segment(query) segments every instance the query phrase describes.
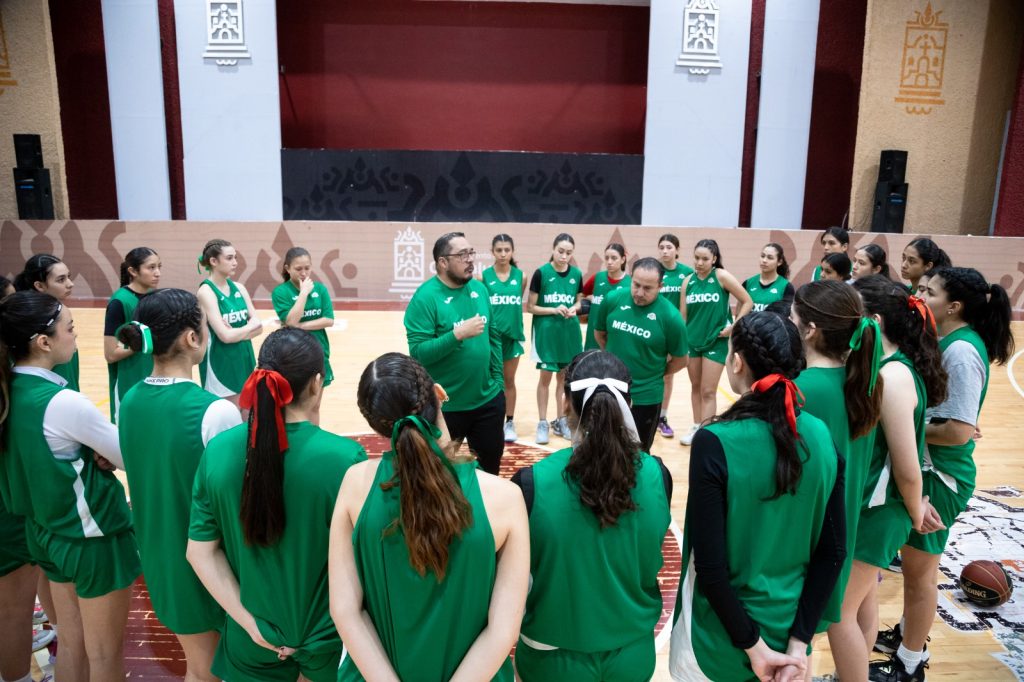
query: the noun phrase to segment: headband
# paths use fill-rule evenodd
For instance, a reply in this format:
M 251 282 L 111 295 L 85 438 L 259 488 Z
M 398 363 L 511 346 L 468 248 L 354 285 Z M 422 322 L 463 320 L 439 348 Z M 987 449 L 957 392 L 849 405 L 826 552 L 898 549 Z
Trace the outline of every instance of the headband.
M 794 436 L 798 436 L 796 424 L 795 404 L 802 407 L 804 403 L 804 397 L 798 388 L 790 379 L 779 373 L 774 373 L 762 377 L 751 386 L 751 390 L 756 393 L 765 393 L 776 385 L 782 383 L 785 389 L 785 404 L 787 421 Z M 799 402 L 794 401 L 795 396 L 799 396 Z
M 263 369 L 255 369 L 247 380 L 239 396 L 239 403 L 242 408 L 252 410 L 252 424 L 249 435 L 249 447 L 255 447 L 260 415 L 256 408 L 256 391 L 259 383 L 263 381 L 275 403 L 275 416 L 278 435 L 279 450 L 284 453 L 288 448 L 288 443 L 283 414 L 283 407 L 293 401 L 293 393 L 289 382 L 278 371 Z
M 459 480 L 454 467 L 437 442 L 437 440 L 441 435 L 441 430 L 437 425 L 427 421 L 417 414 L 412 414 L 401 418 L 395 422 L 392 430 L 391 441 L 391 450 L 397 454 L 397 441 L 401 431 L 407 425 L 415 428 L 422 436 L 438 459 L 454 478 L 458 484 Z
M 54 323 L 58 320 L 63 307 L 62 303 L 58 303 L 58 305 L 54 315 L 55 316 L 48 320 L 44 326 L 42 331 L 32 334 L 29 338 L 30 341 L 38 336 L 54 325 Z
M 862 317 L 857 328 L 851 338 L 849 344 L 850 350 L 860 350 L 863 344 L 863 334 L 865 330 L 870 328 L 874 330 L 875 338 L 873 346 L 869 385 L 867 395 L 871 396 L 875 388 L 880 368 L 883 352 L 881 341 L 881 332 L 878 323 L 874 318 Z
M 581 417 L 588 401 L 599 387 L 604 387 L 615 397 L 620 409 L 626 429 L 636 441 L 642 442 L 638 434 L 634 419 L 628 404 L 621 392 L 628 392 L 629 388 L 626 382 L 612 378 L 599 378 L 593 377 L 570 382 L 569 389 L 574 393 L 585 389 L 580 412 Z

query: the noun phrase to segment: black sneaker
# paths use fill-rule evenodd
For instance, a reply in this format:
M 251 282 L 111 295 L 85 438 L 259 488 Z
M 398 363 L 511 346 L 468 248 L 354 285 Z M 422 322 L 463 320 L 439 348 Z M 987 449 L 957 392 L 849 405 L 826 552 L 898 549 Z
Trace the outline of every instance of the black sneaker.
M 889 571 L 897 573 L 902 573 L 902 556 L 898 551 L 897 553 L 890 562 L 888 569 Z
M 879 631 L 874 645 L 873 650 L 877 652 L 889 655 L 894 655 L 901 644 L 903 639 L 901 629 L 899 623 L 894 626 L 886 630 Z
M 913 673 L 908 673 L 902 661 L 895 655 L 888 659 L 880 661 L 873 661 L 869 663 L 869 674 L 868 678 L 870 682 L 925 682 L 924 670 L 928 667 L 928 663 L 922 660 Z

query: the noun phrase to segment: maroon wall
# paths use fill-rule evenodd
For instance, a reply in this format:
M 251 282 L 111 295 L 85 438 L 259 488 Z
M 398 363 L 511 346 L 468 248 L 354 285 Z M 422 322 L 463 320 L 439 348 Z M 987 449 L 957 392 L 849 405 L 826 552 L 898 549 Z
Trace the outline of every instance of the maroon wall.
M 73 2 L 50 0 L 49 6 L 55 57 L 70 214 L 72 219 L 109 219 L 118 217 L 102 16 L 100 0 L 80 0 Z M 45 164 L 53 161 L 44 159 Z
M 752 211 L 752 200 L 756 154 L 756 144 L 759 113 L 760 81 L 764 40 L 765 0 L 753 0 L 752 5 L 750 43 L 748 65 L 748 77 L 743 150 L 742 155 L 740 201 L 738 225 L 742 227 L 750 227 Z
M 994 234 L 998 236 L 1024 236 L 1024 52 L 1022 52 L 1016 91 L 1006 145 L 998 199 Z
M 184 182 L 182 128 L 180 108 L 180 91 L 178 78 L 174 0 L 159 0 L 158 8 L 164 102 L 165 123 L 168 155 L 169 187 L 172 217 L 175 221 L 186 219 L 185 187 Z
M 277 4 L 283 146 L 289 148 L 332 148 L 643 153 L 649 21 L 649 8 L 593 5 L 395 0 L 310 0 Z

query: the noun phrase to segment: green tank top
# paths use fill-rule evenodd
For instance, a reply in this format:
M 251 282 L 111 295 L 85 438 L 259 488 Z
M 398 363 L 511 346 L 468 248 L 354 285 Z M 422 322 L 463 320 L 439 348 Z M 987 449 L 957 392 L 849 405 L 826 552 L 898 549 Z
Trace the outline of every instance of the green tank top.
M 577 355 L 582 351 L 582 340 L 580 326 L 578 317 L 564 318 L 559 315 L 535 315 L 532 321 L 532 343 L 536 361 L 551 364 L 567 365 Z M 560 306 L 570 307 L 574 305 L 582 285 L 582 272 L 574 266 L 569 266 L 568 272 L 564 274 L 557 272 L 551 263 L 546 263 L 540 268 L 541 278 L 540 290 L 537 299 L 537 305 L 541 307 L 556 308 Z
M 42 377 L 14 372 L 11 379 L 10 412 L 5 423 L 6 439 L 0 459 L 0 492 L 9 511 L 27 518 L 54 535 L 72 539 L 110 536 L 131 529 L 131 518 L 123 488 L 113 472 L 101 470 L 93 460 L 93 451 L 84 445 L 72 456 L 53 454 L 43 434 L 43 423 L 47 407 L 56 394 L 66 389 Z
M 108 363 L 108 373 L 110 401 L 111 420 L 116 422 L 119 406 L 129 389 L 152 373 L 153 359 L 151 354 L 135 353 L 115 363 Z M 111 301 L 119 301 L 123 307 L 125 323 L 131 323 L 140 298 L 126 287 L 121 287 L 111 296 Z
M 752 313 L 766 310 L 769 304 L 782 300 L 784 296 L 786 287 L 789 285 L 789 281 L 780 275 L 770 284 L 764 287 L 760 275 L 756 275 L 749 278 L 744 284 L 744 288 L 751 296 L 753 303 Z
M 240 393 L 246 381 L 256 365 L 252 342 L 248 339 L 234 343 L 225 343 L 218 338 L 211 327 L 208 327 L 208 344 L 206 353 L 200 365 L 200 375 L 202 387 L 217 396 L 224 397 Z M 222 319 L 231 328 L 243 328 L 250 322 L 248 308 L 245 298 L 234 281 L 228 280 L 229 294 L 225 295 L 211 280 L 205 279 L 200 286 L 206 285 L 215 294 Z
M 524 275 L 522 270 L 511 265 L 509 277 L 503 282 L 492 267 L 487 268 L 482 275 L 482 279 L 489 296 L 492 318 L 490 322 L 503 336 L 520 342 L 525 341 L 523 319 L 523 299 Z
M 590 653 L 618 649 L 652 632 L 663 610 L 658 574 L 663 562 L 661 547 L 671 520 L 662 474 L 656 458 L 642 453 L 632 494 L 638 509 L 622 514 L 615 525 L 603 529 L 594 513 L 580 501 L 578 488 L 563 475 L 574 450 L 567 448 L 552 454 L 533 466 L 534 500 L 530 516 L 531 566 L 532 580 L 521 634 L 542 644 Z
M 597 314 L 607 294 L 618 289 L 630 287 L 631 279 L 629 275 L 623 273 L 623 278 L 614 284 L 610 282 L 607 271 L 599 271 L 595 277 L 593 292 L 583 348 L 585 350 L 598 349 L 599 347 L 595 338 L 593 321 L 596 320 Z
M 822 276 L 822 268 L 820 264 L 814 268 L 812 275 L 812 281 L 819 281 Z
M 832 438 L 824 423 L 805 411 L 797 415 L 797 430 L 802 438 L 801 455 L 805 460 L 796 492 L 768 500 L 775 492 L 776 455 L 769 424 L 754 418 L 705 426 L 720 440 L 725 456 L 728 481 L 726 497 L 726 542 L 729 560 L 730 582 L 750 617 L 760 626 L 761 637 L 775 651 L 785 651 L 803 587 L 806 571 L 819 537 L 829 499 L 837 478 L 838 464 Z M 695 584 L 694 560 L 688 537 L 684 531 L 684 574 L 679 588 L 671 657 L 671 669 L 696 665 L 705 676 L 713 680 L 754 680 L 746 652 L 736 648 L 714 610 Z
M 312 290 L 306 300 L 300 322 L 306 322 L 327 317 L 333 319 L 334 315 L 333 304 L 326 286 L 320 281 L 315 281 Z M 283 323 L 286 319 L 299 294 L 299 289 L 289 280 L 275 287 L 272 293 L 272 303 L 279 320 Z M 334 376 L 330 361 L 331 347 L 326 328 L 309 331 L 320 344 L 324 352 L 325 373 L 323 386 L 329 386 L 333 381 Z
M 79 353 L 76 347 L 75 352 L 70 361 L 67 363 L 60 364 L 53 367 L 52 371 L 62 377 L 67 381 L 67 388 L 80 392 L 80 376 Z
M 712 348 L 721 332 L 727 325 L 730 319 L 729 296 L 719 282 L 718 269 L 713 269 L 706 279 L 701 280 L 696 273 L 689 277 L 686 287 L 686 321 L 690 347 L 691 351 L 701 353 Z
M 352 534 L 356 566 L 364 594 L 364 607 L 371 619 L 384 649 L 399 679 L 407 682 L 449 680 L 487 623 L 487 615 L 496 574 L 495 542 L 480 492 L 475 463 L 455 464 L 459 483 L 472 509 L 473 524 L 451 543 L 445 578 L 439 583 L 432 571 L 421 577 L 412 567 L 401 530 L 385 532 L 400 515 L 400 486 L 384 490 L 380 486 L 394 477 L 394 452 L 385 452 Z M 339 671 L 338 682 L 364 679 L 351 658 L 345 657 Z M 511 661 L 507 659 L 493 680 L 511 682 L 513 678 Z
M 678 309 L 680 306 L 682 285 L 685 278 L 694 272 L 693 268 L 685 264 L 677 262 L 674 268 L 670 270 L 666 268 L 662 282 L 662 286 L 660 290 L 661 295 L 667 299 Z

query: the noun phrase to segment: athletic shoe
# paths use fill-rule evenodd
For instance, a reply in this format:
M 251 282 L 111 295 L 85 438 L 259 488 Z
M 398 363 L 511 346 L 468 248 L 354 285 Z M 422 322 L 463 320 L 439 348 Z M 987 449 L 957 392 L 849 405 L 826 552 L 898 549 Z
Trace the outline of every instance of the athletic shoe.
M 892 656 L 896 653 L 903 640 L 900 624 L 898 623 L 894 626 L 886 630 L 879 631 L 877 635 L 873 650 L 877 652 Z M 926 661 L 930 659 L 930 655 L 926 643 L 923 650 L 923 660 Z M 926 641 L 931 641 L 929 636 Z
M 56 634 L 53 630 L 45 629 L 33 630 L 32 652 L 35 652 L 47 647 L 55 638 Z
M 680 439 L 680 444 L 690 446 L 696 433 L 699 429 L 699 425 L 693 425 Z
M 890 659 L 879 661 L 873 661 L 869 663 L 869 681 L 874 682 L 925 682 L 925 670 L 928 666 L 927 661 L 923 660 L 912 673 L 906 671 L 905 666 L 898 656 L 894 655 Z
M 888 568 L 889 571 L 897 573 L 902 573 L 902 559 L 901 555 L 898 551 L 897 553 L 891 561 Z
M 504 441 L 508 443 L 515 442 L 518 438 L 517 434 L 516 434 L 514 422 L 509 420 L 504 423 Z
M 547 420 L 543 420 L 538 423 L 535 440 L 536 443 L 541 445 L 549 443 L 549 424 Z
M 37 601 L 33 613 L 33 624 L 37 625 L 45 623 L 49 621 L 48 617 L 43 608 Z
M 674 431 L 667 422 L 667 418 L 663 416 L 659 419 L 657 428 L 660 435 L 666 438 L 674 438 Z
M 566 417 L 563 416 L 556 419 L 552 425 L 552 431 L 555 435 L 569 440 L 570 435 Z

